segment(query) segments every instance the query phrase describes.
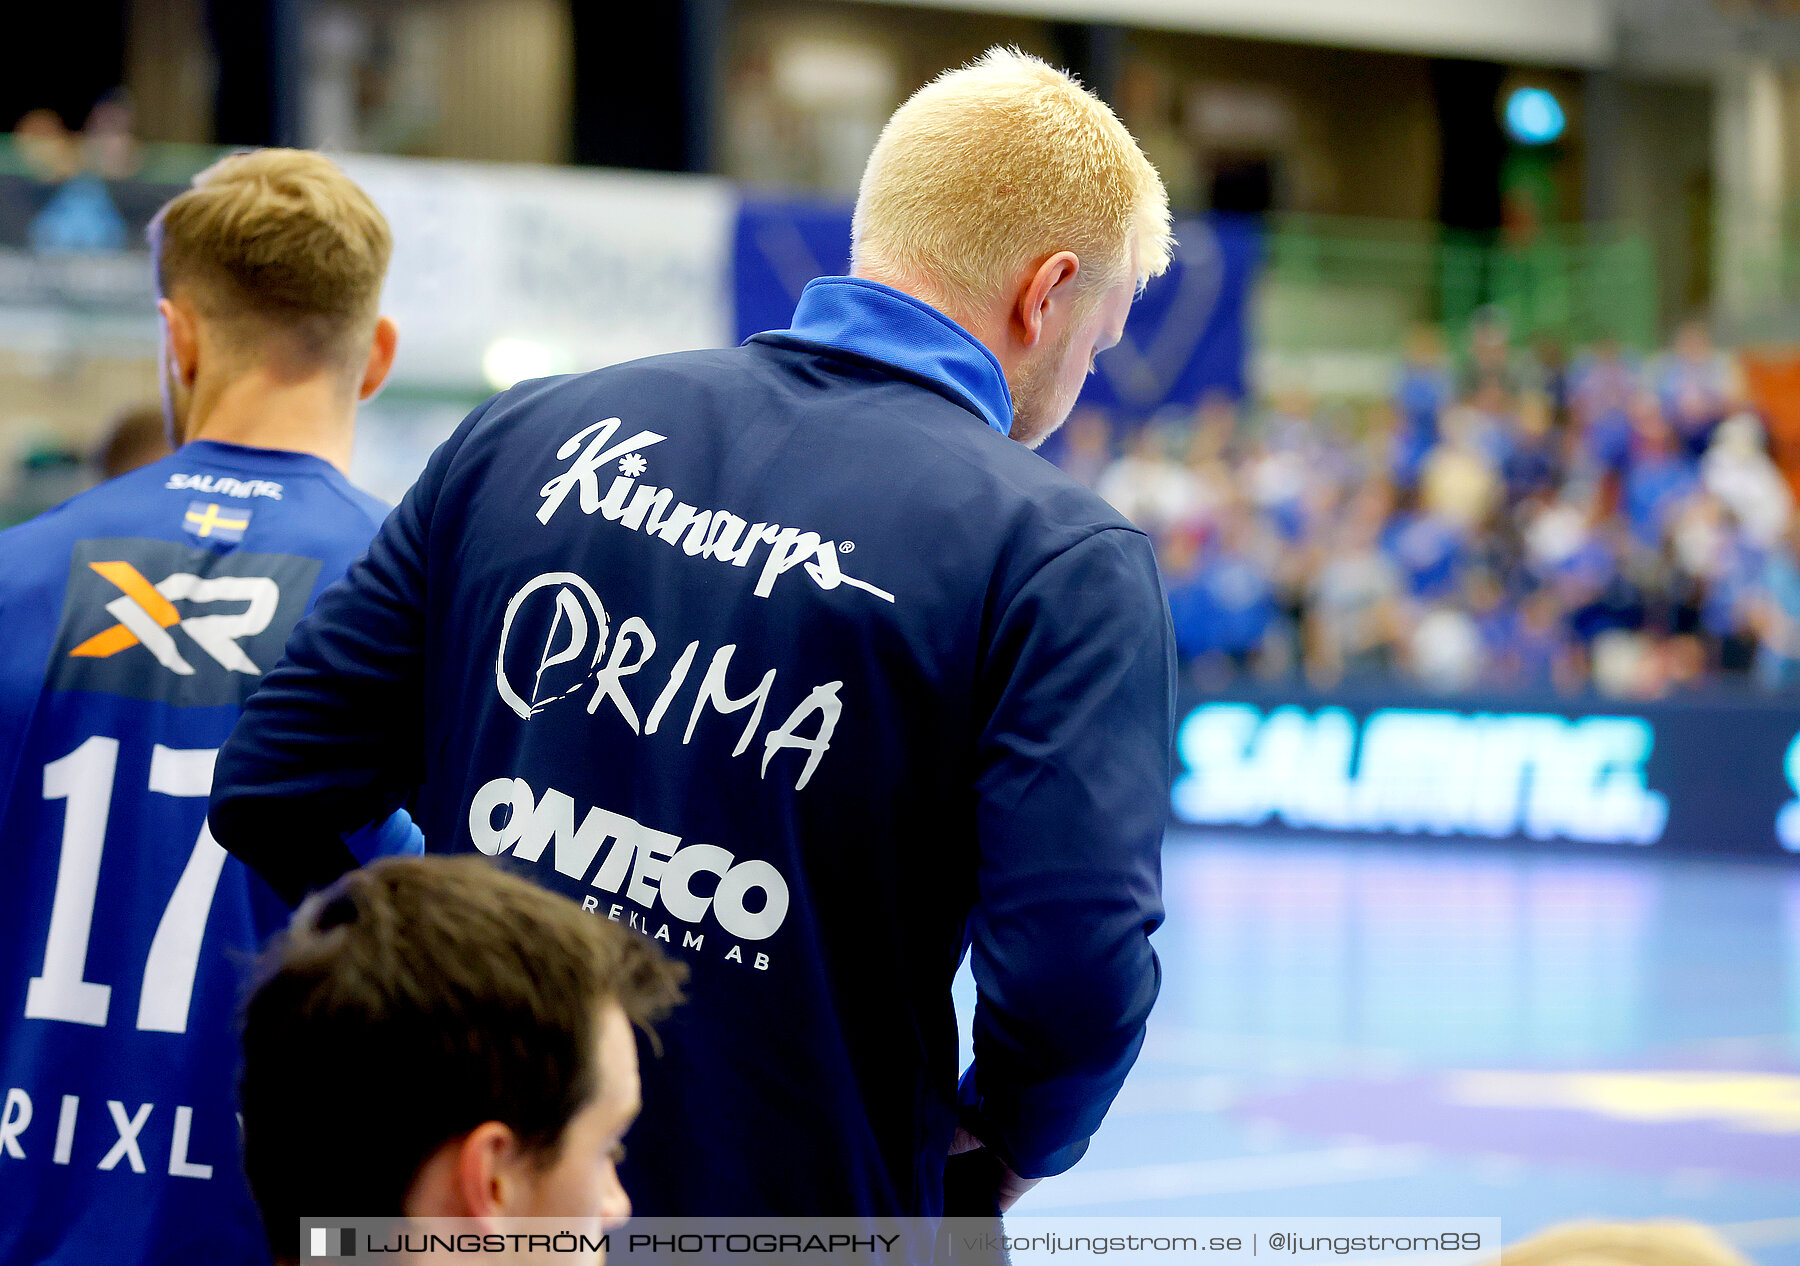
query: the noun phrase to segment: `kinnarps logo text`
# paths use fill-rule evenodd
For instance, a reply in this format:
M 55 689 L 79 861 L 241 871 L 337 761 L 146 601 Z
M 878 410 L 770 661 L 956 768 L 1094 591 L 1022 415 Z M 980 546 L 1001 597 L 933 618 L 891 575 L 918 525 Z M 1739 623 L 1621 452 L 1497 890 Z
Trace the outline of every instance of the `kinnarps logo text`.
M 584 428 L 559 447 L 557 459 L 573 463 L 542 486 L 538 521 L 548 524 L 573 491 L 583 515 L 602 514 L 605 519 L 680 547 L 689 556 L 708 558 L 745 569 L 760 550 L 767 548 L 753 593 L 766 599 L 780 576 L 797 568 L 825 592 L 847 585 L 893 604 L 895 595 L 844 572 L 839 561 L 852 543 L 825 539 L 819 533 L 768 522 L 752 522 L 722 509 L 701 510 L 685 502 L 675 502 L 672 490 L 638 482 L 649 467 L 642 451 L 668 438 L 653 431 L 639 430 L 623 441 L 612 442 L 622 423 L 616 416 Z M 600 495 L 599 473 L 616 460 L 619 471 L 604 496 Z

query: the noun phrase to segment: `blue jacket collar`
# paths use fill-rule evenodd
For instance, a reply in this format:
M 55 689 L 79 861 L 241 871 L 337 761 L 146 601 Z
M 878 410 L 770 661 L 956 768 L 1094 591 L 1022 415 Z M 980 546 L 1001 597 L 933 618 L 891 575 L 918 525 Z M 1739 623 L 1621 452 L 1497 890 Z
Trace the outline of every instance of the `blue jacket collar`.
M 1002 368 L 992 352 L 954 321 L 934 308 L 889 286 L 864 279 L 832 276 L 815 279 L 805 286 L 789 329 L 754 337 L 821 345 L 889 365 L 925 381 L 973 411 L 1002 436 L 1009 435 L 1014 406 Z

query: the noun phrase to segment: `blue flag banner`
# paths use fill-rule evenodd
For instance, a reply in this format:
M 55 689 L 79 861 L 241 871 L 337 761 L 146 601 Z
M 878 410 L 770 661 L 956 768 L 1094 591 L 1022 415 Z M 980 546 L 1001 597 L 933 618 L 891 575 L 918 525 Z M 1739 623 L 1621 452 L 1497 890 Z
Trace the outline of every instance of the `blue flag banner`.
M 1261 226 L 1255 217 L 1215 214 L 1176 222 L 1177 243 L 1169 271 L 1151 283 L 1132 308 L 1121 344 L 1098 357 L 1097 370 L 1082 393 L 1081 404 L 1101 408 L 1120 421 L 1144 420 L 1168 407 L 1191 408 L 1212 392 L 1240 400 L 1246 392 L 1249 302 L 1260 256 Z
M 741 203 L 736 226 L 732 267 L 737 338 L 739 342 L 759 332 L 788 327 L 802 289 L 813 277 L 846 274 L 849 265 L 851 208 L 844 204 L 746 199 Z
M 1153 282 L 1134 306 L 1121 345 L 1101 356 L 1080 400 L 1127 422 L 1141 421 L 1168 407 L 1191 408 L 1214 391 L 1238 399 L 1244 396 L 1249 349 L 1248 304 L 1258 265 L 1261 233 L 1256 218 L 1216 214 L 1176 223 L 1177 245 L 1169 272 Z M 851 214 L 848 205 L 748 199 L 741 206 L 736 227 L 733 268 L 736 329 L 739 340 L 763 330 L 787 327 L 803 285 L 815 276 L 840 274 L 847 270 Z

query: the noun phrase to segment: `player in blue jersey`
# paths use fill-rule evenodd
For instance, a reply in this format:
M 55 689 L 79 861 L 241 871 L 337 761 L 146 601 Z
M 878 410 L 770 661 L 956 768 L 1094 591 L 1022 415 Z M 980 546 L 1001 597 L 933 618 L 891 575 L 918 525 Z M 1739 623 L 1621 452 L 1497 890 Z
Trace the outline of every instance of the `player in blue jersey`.
M 1030 451 L 1065 418 L 1096 354 L 1119 342 L 1137 287 L 1169 262 L 1167 203 L 1157 173 L 1107 106 L 1040 60 L 998 50 L 924 88 L 893 116 L 870 159 L 855 214 L 854 275 L 812 281 L 788 330 L 761 334 L 739 349 L 673 355 L 515 387 L 477 410 L 436 454 L 361 562 L 300 627 L 221 755 L 211 820 L 221 842 L 294 898 L 355 863 L 334 837 L 412 794 L 429 847 L 497 855 L 605 917 L 639 929 L 692 967 L 690 1003 L 663 1028 L 665 1054 L 644 1064 L 646 1112 L 631 1140 L 625 1186 L 643 1215 L 915 1215 L 985 1212 L 1078 1161 L 1139 1051 L 1160 976 L 1148 936 L 1161 920 L 1159 849 L 1168 808 L 1173 696 L 1172 634 L 1150 542 L 1101 500 Z M 951 980 L 967 951 L 977 987 L 974 1064 L 959 1081 Z
M 217 845 L 204 823 L 216 752 L 297 621 L 366 547 L 386 508 L 346 480 L 356 405 L 379 388 L 395 356 L 395 327 L 376 308 L 392 244 L 383 215 L 334 165 L 314 153 L 268 150 L 224 159 L 160 211 L 150 230 L 159 286 L 165 407 L 176 453 L 88 492 L 0 536 L 0 853 L 7 877 L 0 903 L 0 1262 L 119 1266 L 264 1262 L 268 1251 L 242 1175 L 235 1110 L 235 1013 L 247 960 L 287 914 L 265 887 Z M 417 835 L 403 814 L 349 842 L 360 855 L 404 849 Z

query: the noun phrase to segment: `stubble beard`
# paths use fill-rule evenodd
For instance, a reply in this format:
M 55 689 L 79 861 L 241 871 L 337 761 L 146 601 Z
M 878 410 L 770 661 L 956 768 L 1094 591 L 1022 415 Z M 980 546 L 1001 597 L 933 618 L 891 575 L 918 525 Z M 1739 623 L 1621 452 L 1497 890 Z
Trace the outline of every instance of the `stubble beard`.
M 1052 416 L 1057 410 L 1056 391 L 1058 378 L 1074 334 L 1073 325 L 1065 329 L 1056 343 L 1022 363 L 1009 386 L 1013 399 L 1014 409 L 1010 437 L 1032 449 L 1039 447 L 1065 420 L 1069 410 L 1063 408 L 1061 416 Z

